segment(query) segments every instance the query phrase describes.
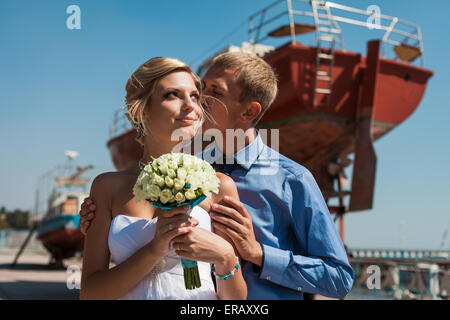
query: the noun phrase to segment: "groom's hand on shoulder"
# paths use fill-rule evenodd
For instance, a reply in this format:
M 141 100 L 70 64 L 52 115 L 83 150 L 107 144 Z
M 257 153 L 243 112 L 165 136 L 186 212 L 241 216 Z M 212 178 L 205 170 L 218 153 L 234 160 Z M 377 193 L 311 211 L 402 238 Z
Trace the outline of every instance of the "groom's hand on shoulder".
M 87 233 L 87 231 L 90 225 L 90 222 L 94 219 L 95 215 L 96 206 L 91 198 L 87 197 L 87 199 L 86 197 L 81 205 L 81 208 L 79 213 L 80 217 L 79 223 L 80 225 L 80 230 L 85 236 Z
M 213 220 L 213 224 L 214 228 L 228 235 L 233 242 L 235 247 L 238 251 L 241 258 L 255 264 L 255 265 L 262 266 L 262 262 L 263 254 L 261 245 L 256 239 L 254 233 L 252 220 L 244 205 L 238 200 L 231 197 L 225 196 L 223 201 L 230 206 L 215 204 L 212 207 L 211 217 Z

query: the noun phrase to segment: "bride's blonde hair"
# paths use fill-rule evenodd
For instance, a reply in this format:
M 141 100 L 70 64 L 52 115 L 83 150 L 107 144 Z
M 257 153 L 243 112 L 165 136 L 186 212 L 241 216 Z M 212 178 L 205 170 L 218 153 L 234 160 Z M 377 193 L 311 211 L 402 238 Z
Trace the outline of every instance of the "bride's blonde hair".
M 197 89 L 201 96 L 202 87 L 201 80 L 191 69 L 187 64 L 175 58 L 163 57 L 155 57 L 142 64 L 131 76 L 128 80 L 126 86 L 126 104 L 128 111 L 128 117 L 133 127 L 137 130 L 138 134 L 136 139 L 140 144 L 144 144 L 144 138 L 146 130 L 144 118 L 144 112 L 146 107 L 149 102 L 159 80 L 171 73 L 182 71 L 189 73 L 192 77 Z M 199 101 L 199 105 L 202 110 L 199 126 L 201 126 L 204 119 L 204 111 Z

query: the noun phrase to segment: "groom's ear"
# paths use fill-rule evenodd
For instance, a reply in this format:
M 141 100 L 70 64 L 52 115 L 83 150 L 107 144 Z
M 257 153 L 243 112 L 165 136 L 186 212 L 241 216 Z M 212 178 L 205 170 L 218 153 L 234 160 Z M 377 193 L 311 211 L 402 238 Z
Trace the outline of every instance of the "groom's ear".
M 262 110 L 262 108 L 259 102 L 255 101 L 250 101 L 252 102 L 248 103 L 244 111 L 241 115 L 241 117 L 242 121 L 246 123 L 253 122 L 260 114 Z

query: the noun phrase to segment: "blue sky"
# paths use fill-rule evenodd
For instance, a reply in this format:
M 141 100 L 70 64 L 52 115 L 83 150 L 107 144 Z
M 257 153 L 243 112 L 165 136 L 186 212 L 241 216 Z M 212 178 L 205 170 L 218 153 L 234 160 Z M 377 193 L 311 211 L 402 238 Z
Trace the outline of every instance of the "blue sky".
M 242 1 L 176 0 L 172 1 L 52 0 L 29 1 L 21 0 L 1 0 L 0 5 L 0 38 L 2 43 L 0 53 L 0 204 L 10 208 L 33 209 L 38 177 L 65 160 L 64 151 L 68 149 L 77 150 L 80 154 L 76 161 L 78 165 L 92 164 L 95 168 L 92 174 L 113 170 L 106 143 L 109 137 L 108 128 L 114 112 L 123 103 L 125 83 L 132 71 L 152 56 L 174 56 L 197 67 L 201 59 L 207 57 L 205 51 L 215 45 L 253 13 L 273 2 L 268 0 Z M 417 0 L 375 1 L 355 0 L 339 2 L 364 9 L 373 4 L 379 5 L 382 13 L 414 22 L 421 26 L 424 39 L 425 55 L 425 67 L 434 71 L 422 102 L 412 116 L 390 133 L 375 143 L 378 160 L 374 206 L 372 210 L 348 214 L 345 221 L 345 236 L 348 247 L 419 248 L 438 249 L 450 216 L 450 170 L 450 149 L 449 62 L 450 42 L 446 40 L 450 26 L 446 15 L 450 8 L 450 1 L 439 0 L 439 11 L 427 1 Z M 365 54 L 366 41 L 380 36 L 379 32 L 344 27 L 344 38 L 347 49 Z M 66 8 L 74 3 L 81 8 L 81 30 L 69 30 L 66 26 Z M 242 29 L 215 46 L 216 51 L 229 44 L 238 44 L 248 40 L 244 24 Z M 450 248 L 448 237 L 444 249 Z

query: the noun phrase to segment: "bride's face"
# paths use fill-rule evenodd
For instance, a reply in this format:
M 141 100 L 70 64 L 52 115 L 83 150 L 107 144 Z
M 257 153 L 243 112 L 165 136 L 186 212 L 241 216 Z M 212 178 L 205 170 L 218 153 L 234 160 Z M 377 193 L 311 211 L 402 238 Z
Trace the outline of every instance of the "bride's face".
M 161 141 L 178 141 L 180 136 L 190 139 L 194 136 L 199 124 L 202 114 L 202 110 L 199 104 L 199 92 L 191 75 L 183 71 L 171 73 L 160 80 L 156 86 L 146 111 L 146 125 L 149 135 Z M 172 139 L 172 134 L 177 137 Z

